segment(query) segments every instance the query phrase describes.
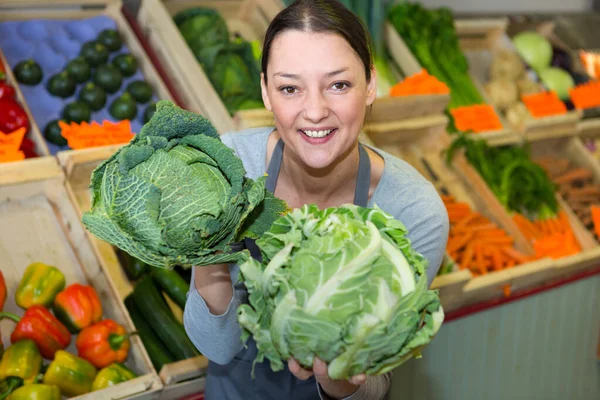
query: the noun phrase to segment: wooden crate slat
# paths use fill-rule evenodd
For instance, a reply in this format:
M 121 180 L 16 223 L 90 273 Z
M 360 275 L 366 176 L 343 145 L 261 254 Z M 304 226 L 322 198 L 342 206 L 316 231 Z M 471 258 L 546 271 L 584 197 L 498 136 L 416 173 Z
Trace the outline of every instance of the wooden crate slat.
M 44 157 L 33 160 L 29 163 L 10 163 L 0 166 L 0 225 L 11 228 L 0 230 L 0 257 L 8 291 L 6 310 L 22 314 L 14 300 L 14 293 L 25 269 L 31 262 L 41 262 L 58 267 L 65 275 L 67 285 L 78 282 L 92 284 L 97 291 L 102 303 L 104 317 L 113 319 L 132 331 L 133 325 L 110 280 L 105 273 L 74 207 L 72 194 L 65 182 L 63 173 L 54 157 Z M 162 383 L 153 368 L 147 354 L 138 337 L 134 335 L 131 339 L 130 353 L 126 364 L 140 376 L 136 380 L 122 383 L 118 391 L 137 399 L 157 398 L 157 393 L 162 387 Z M 12 330 L 14 322 L 3 320 L 1 324 L 5 343 L 10 343 L 8 336 Z M 111 393 L 113 389 L 106 392 L 100 391 L 77 397 L 81 399 L 89 399 Z M 67 350 L 76 354 L 74 337 Z

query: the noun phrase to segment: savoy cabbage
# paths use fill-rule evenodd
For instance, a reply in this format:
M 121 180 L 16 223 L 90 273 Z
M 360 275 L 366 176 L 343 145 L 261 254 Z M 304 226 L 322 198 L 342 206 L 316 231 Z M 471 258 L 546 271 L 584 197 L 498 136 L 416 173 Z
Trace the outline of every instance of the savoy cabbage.
M 249 303 L 238 307 L 238 319 L 243 329 L 243 341 L 252 335 L 257 344 L 258 352 L 255 362 L 262 362 L 266 356 L 275 372 L 283 368 L 283 361 L 293 357 L 306 368 L 311 368 L 315 355 L 329 363 L 328 372 L 332 379 L 345 379 L 361 373 L 372 375 L 385 373 L 419 353 L 420 349 L 431 341 L 443 322 L 444 315 L 437 292 L 427 288 L 426 259 L 412 249 L 404 224 L 377 208 L 366 208 L 350 205 L 322 210 L 313 205 L 307 205 L 278 219 L 257 243 L 263 256 L 263 263 L 250 258 L 240 266 L 240 280 L 244 282 L 249 292 Z
M 287 209 L 286 204 L 265 190 L 265 176 L 255 180 L 246 178 L 242 162 L 222 141 L 210 122 L 201 116 L 178 108 L 173 103 L 164 100 L 157 103 L 157 110 L 152 118 L 132 140 L 94 170 L 91 180 L 92 209 L 83 215 L 83 223 L 91 233 L 150 265 L 169 268 L 175 266 L 208 265 L 216 263 L 235 262 L 246 257 L 246 252 L 233 252 L 230 245 L 244 238 L 258 238 Z

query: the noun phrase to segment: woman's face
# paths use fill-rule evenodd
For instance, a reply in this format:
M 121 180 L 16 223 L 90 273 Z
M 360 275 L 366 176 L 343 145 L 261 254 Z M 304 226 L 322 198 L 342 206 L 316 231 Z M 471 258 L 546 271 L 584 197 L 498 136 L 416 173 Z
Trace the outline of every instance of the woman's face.
M 325 168 L 331 165 L 355 144 L 365 116 L 366 106 L 372 104 L 376 96 L 376 78 L 372 72 L 370 82 L 366 81 L 364 66 L 359 57 L 346 40 L 337 35 L 328 33 L 313 33 L 291 30 L 279 34 L 272 43 L 267 69 L 268 79 L 267 86 L 262 79 L 262 96 L 267 109 L 273 112 L 278 133 L 287 145 L 307 167 L 316 169 Z

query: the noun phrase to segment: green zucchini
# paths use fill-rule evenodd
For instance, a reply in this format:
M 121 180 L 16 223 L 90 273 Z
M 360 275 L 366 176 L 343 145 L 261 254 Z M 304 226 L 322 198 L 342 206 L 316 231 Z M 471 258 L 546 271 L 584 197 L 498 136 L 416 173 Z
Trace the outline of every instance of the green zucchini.
M 147 351 L 153 365 L 157 372 L 159 372 L 164 364 L 175 362 L 175 358 L 174 357 L 160 340 L 152 331 L 136 304 L 132 294 L 131 294 L 125 298 L 124 303 L 134 324 L 140 338 Z
M 150 274 L 161 289 L 183 310 L 187 299 L 186 295 L 189 289 L 189 284 L 175 271 L 164 268 L 150 267 Z
M 142 277 L 134 287 L 133 298 L 141 313 L 158 337 L 167 347 L 177 361 L 200 355 L 199 351 L 195 347 L 186 334 L 183 324 L 176 320 L 170 309 L 166 305 L 164 298 L 153 280 L 152 276 L 147 275 Z
M 140 260 L 123 251 L 120 251 L 119 254 L 122 266 L 129 280 L 134 281 L 138 279 L 142 276 L 148 272 L 149 267 L 147 264 Z

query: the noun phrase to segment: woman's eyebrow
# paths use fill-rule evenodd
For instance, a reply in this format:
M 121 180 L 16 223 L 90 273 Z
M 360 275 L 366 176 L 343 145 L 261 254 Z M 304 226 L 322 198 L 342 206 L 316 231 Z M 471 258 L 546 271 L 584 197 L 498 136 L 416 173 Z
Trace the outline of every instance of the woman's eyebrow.
M 329 78 L 340 74 L 349 70 L 349 68 L 345 67 L 328 73 L 325 76 Z
M 292 79 L 299 79 L 299 75 L 297 74 L 285 73 L 281 72 L 277 72 L 273 74 L 276 76 Z M 338 75 L 349 70 L 349 68 L 345 67 L 343 68 L 326 73 L 325 76 L 328 78 Z
M 295 74 L 285 73 L 281 72 L 277 72 L 273 74 L 275 75 L 273 76 L 279 76 L 284 78 L 295 79 L 299 79 L 299 75 Z

